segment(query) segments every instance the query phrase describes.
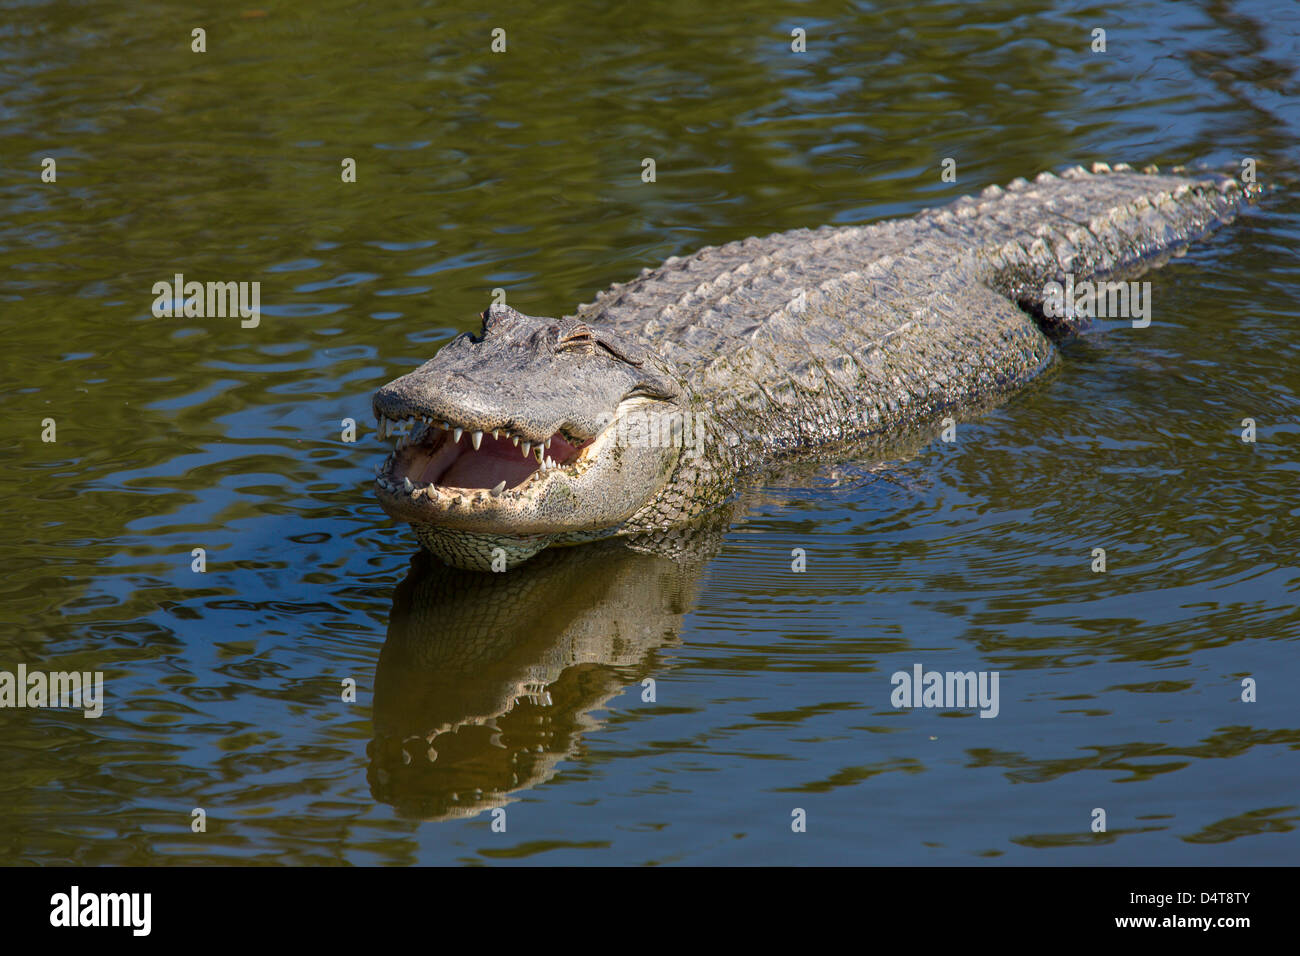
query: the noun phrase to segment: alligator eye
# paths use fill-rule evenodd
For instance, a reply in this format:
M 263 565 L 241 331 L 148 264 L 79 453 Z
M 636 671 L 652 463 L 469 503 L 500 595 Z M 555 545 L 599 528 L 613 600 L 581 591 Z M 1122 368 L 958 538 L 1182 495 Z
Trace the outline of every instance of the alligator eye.
M 595 338 L 589 327 L 584 324 L 578 324 L 557 341 L 557 350 L 568 350 L 579 349 L 584 351 L 593 352 L 596 344 Z
M 660 389 L 654 387 L 647 383 L 640 383 L 631 390 L 622 396 L 621 401 L 627 401 L 631 399 L 642 398 L 657 401 L 671 401 L 673 397 Z

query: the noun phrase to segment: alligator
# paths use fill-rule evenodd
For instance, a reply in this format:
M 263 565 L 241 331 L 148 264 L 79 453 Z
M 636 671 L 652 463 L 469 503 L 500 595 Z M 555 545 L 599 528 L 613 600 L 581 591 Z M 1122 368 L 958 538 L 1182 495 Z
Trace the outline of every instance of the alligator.
M 1057 360 L 1058 344 L 1088 322 L 1081 312 L 1051 308 L 1051 289 L 1082 280 L 1126 281 L 1183 253 L 1188 244 L 1233 218 L 1259 189 L 1218 173 L 1097 164 L 1010 182 L 912 217 L 859 226 L 802 229 L 700 249 L 615 286 L 561 319 L 534 317 L 497 303 L 483 313 L 480 333 L 457 336 L 420 367 L 381 387 L 372 399 L 380 437 L 395 437 L 395 449 L 377 470 L 376 495 L 389 516 L 410 523 L 424 548 L 455 568 L 504 571 L 550 546 L 689 527 L 724 504 L 765 467 L 798 453 L 837 447 L 998 400 L 1041 374 Z

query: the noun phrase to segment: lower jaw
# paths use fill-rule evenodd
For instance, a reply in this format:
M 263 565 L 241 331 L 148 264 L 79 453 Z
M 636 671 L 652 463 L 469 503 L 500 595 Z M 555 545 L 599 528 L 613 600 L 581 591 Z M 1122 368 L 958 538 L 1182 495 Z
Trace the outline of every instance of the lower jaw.
M 436 525 L 411 524 L 423 548 L 447 564 L 460 569 L 490 572 L 502 572 L 522 564 L 552 543 L 554 535 L 516 536 L 478 532 L 460 531 Z
M 475 488 L 471 489 L 436 486 L 405 491 L 387 474 L 374 488 L 381 507 L 392 518 L 416 527 L 434 529 L 451 534 L 527 540 L 558 533 L 554 521 L 545 517 L 548 487 L 530 487 L 526 496 L 517 489 L 496 496 L 488 489 Z

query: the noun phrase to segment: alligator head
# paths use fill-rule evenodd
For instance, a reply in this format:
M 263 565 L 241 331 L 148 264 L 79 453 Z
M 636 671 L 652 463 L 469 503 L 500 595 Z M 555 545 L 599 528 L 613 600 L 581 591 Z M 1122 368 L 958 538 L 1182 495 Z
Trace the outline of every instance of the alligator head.
M 372 400 L 381 436 L 396 435 L 396 448 L 380 469 L 375 490 L 382 506 L 392 517 L 411 523 L 425 547 L 453 566 L 484 570 L 513 566 L 552 543 L 570 543 L 606 536 L 653 499 L 670 477 L 682 451 L 679 442 L 643 439 L 671 433 L 673 415 L 680 424 L 685 393 L 669 364 L 626 335 L 575 319 L 532 318 L 502 305 L 484 311 L 480 335 L 463 334 L 442 348 L 431 361 L 380 388 Z

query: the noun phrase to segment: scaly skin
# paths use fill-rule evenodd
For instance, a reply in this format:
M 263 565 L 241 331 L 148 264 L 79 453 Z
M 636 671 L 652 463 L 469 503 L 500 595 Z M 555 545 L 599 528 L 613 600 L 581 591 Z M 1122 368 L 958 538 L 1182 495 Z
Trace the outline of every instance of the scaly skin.
M 799 230 L 702 249 L 615 287 L 562 320 L 534 318 L 503 308 L 486 312 L 481 338 L 462 336 L 422 367 L 380 389 L 373 404 L 382 421 L 417 418 L 414 444 L 425 446 L 441 438 L 440 423 L 542 443 L 554 435 L 567 460 L 501 490 L 456 483 L 458 472 L 391 458 L 377 481 L 377 496 L 390 515 L 411 522 L 423 545 L 452 566 L 481 569 L 516 564 L 546 546 L 686 526 L 732 499 L 745 477 L 786 456 L 917 425 L 1001 397 L 1039 375 L 1056 357 L 1053 339 L 1077 330 L 1079 320 L 1044 318 L 1041 307 L 1046 283 L 1091 279 L 1125 280 L 1159 264 L 1234 215 L 1251 196 L 1229 177 L 1214 174 L 1164 175 L 1099 164 L 998 187 L 914 217 L 866 226 Z M 690 449 L 629 439 L 627 431 L 604 426 L 640 417 L 661 426 L 684 413 L 703 439 Z M 430 477 L 405 489 L 402 471 Z

